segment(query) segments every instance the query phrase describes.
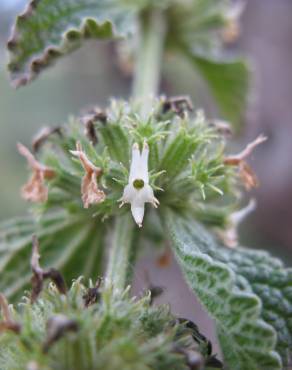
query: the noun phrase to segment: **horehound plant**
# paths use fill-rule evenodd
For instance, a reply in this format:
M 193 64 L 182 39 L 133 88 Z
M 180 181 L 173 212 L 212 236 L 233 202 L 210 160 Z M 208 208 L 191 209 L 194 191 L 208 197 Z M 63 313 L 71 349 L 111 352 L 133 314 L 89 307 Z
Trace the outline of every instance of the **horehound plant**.
M 120 62 L 133 66 L 133 96 L 129 102 L 111 99 L 109 107 L 102 110 L 96 107 L 81 117 L 71 119 L 63 126 L 43 129 L 35 138 L 31 149 L 19 143 L 18 150 L 28 164 L 30 173 L 28 181 L 21 190 L 22 196 L 33 204 L 31 215 L 5 222 L 1 225 L 0 284 L 1 327 L 0 368 L 5 370 L 124 369 L 187 369 L 275 370 L 289 367 L 292 343 L 292 271 L 265 251 L 249 249 L 238 245 L 237 224 L 255 208 L 254 198 L 245 206 L 241 195 L 258 185 L 257 176 L 248 164 L 250 155 L 266 138 L 262 134 L 237 154 L 230 154 L 226 146 L 231 133 L 230 126 L 221 120 L 210 119 L 186 97 L 159 97 L 160 71 L 164 55 L 179 55 L 189 61 L 208 87 L 223 117 L 236 124 L 244 110 L 248 84 L 248 71 L 245 62 L 228 54 L 225 46 L 236 38 L 240 30 L 238 20 L 244 3 L 219 0 L 33 0 L 17 19 L 8 46 L 10 53 L 9 71 L 15 86 L 27 85 L 58 58 L 79 47 L 87 39 L 125 39 L 119 44 Z M 188 284 L 214 321 L 223 356 L 222 363 L 212 352 L 211 343 L 200 333 L 197 325 L 187 319 L 173 317 L 168 306 L 156 306 L 151 303 L 161 289 L 152 285 L 140 298 L 132 298 L 129 291 L 134 264 L 138 254 L 145 248 L 164 248 L 170 245 Z M 6 300 L 15 301 L 22 295 L 21 303 L 12 308 Z M 31 293 L 24 293 L 31 279 Z

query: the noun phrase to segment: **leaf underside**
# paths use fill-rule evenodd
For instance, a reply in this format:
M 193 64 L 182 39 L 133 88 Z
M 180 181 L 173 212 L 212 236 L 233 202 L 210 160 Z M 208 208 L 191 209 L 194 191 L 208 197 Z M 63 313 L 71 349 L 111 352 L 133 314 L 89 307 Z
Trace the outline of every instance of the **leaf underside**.
M 282 368 L 282 363 L 287 366 L 292 345 L 292 270 L 284 268 L 279 260 L 272 257 L 264 251 L 256 251 L 240 248 L 235 250 L 220 246 L 215 241 L 202 227 L 193 221 L 179 219 L 168 210 L 165 217 L 165 223 L 167 227 L 174 251 L 189 284 L 209 313 L 215 320 L 220 343 L 228 369 L 237 370 L 274 370 Z M 282 356 L 282 362 L 278 354 Z
M 58 212 L 45 215 L 40 221 L 36 222 L 33 217 L 28 216 L 0 224 L 0 269 L 1 273 L 0 286 L 0 291 L 9 298 L 19 296 L 23 293 L 23 289 L 27 287 L 31 277 L 30 258 L 32 250 L 32 234 L 37 235 L 40 245 L 41 264 L 44 268 L 49 267 L 53 267 L 59 270 L 64 276 L 68 284 L 79 275 L 94 279 L 102 273 L 101 268 L 103 253 L 102 243 L 104 232 L 103 227 L 100 222 L 88 221 L 88 219 L 83 219 L 78 215 L 69 215 L 65 212 Z
M 133 25 L 133 12 L 117 6 L 116 0 L 32 0 L 23 13 L 17 17 L 11 37 L 7 45 L 10 52 L 10 60 L 8 66 L 11 76 L 13 84 L 17 87 L 28 83 L 32 80 L 41 72 L 58 58 L 72 51 L 81 46 L 82 42 L 87 39 L 106 39 L 116 37 L 124 37 L 131 32 Z

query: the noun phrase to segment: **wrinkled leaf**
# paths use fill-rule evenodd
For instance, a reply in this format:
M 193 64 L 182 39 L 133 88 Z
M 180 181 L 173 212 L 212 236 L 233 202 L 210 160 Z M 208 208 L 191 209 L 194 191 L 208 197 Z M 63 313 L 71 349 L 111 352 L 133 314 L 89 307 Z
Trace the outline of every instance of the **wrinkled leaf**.
M 38 75 L 41 71 L 54 62 L 57 58 L 67 54 L 80 46 L 85 39 L 107 39 L 115 37 L 123 37 L 132 31 L 133 23 L 133 12 L 117 5 L 117 0 L 32 0 L 23 13 L 17 17 L 12 35 L 8 43 L 8 48 L 10 52 L 10 59 L 8 67 L 11 74 L 12 80 L 15 86 L 25 85 Z
M 199 225 L 193 221 L 180 219 L 169 210 L 164 215 L 166 225 L 176 257 L 189 284 L 209 313 L 215 320 L 219 339 L 226 364 L 228 369 L 237 370 L 272 370 L 281 369 L 281 361 L 275 346 L 281 353 L 283 344 L 281 340 L 285 332 L 289 334 L 291 342 L 291 312 L 292 302 L 290 293 L 291 287 L 291 271 L 284 270 L 279 261 L 273 259 L 263 252 L 244 251 L 246 249 L 232 250 L 217 245 L 210 235 Z M 275 292 L 269 297 L 269 290 L 273 291 L 275 284 L 277 287 L 278 297 L 285 295 L 286 301 L 285 309 L 274 309 L 283 328 L 275 324 L 275 314 L 273 320 L 270 316 L 272 303 L 275 298 Z M 259 281 L 265 281 L 266 290 L 255 289 Z M 279 284 L 279 275 L 282 275 L 282 284 Z M 257 269 L 257 263 L 262 267 Z M 268 270 L 271 275 L 265 275 Z
M 292 353 L 292 268 L 285 268 L 280 260 L 271 256 L 268 252 L 261 250 L 253 250 L 242 247 L 232 249 L 220 246 L 217 242 L 200 227 L 194 228 L 193 221 L 189 224 L 184 224 L 185 236 L 186 240 L 190 239 L 198 245 L 200 237 L 200 233 L 206 238 L 201 250 L 216 260 L 222 262 L 232 269 L 236 275 L 236 284 L 240 290 L 252 291 L 262 300 L 262 316 L 265 321 L 274 327 L 277 333 L 277 350 L 281 355 L 284 363 L 286 366 Z
M 279 259 L 271 257 L 267 252 L 259 250 L 249 250 L 242 247 L 234 250 L 220 248 L 220 253 L 216 253 L 219 260 L 229 265 L 239 277 L 239 286 L 243 285 L 254 292 L 262 300 L 262 316 L 265 321 L 274 327 L 277 332 L 277 350 L 280 354 L 283 360 L 284 365 L 287 365 L 292 352 L 292 268 L 285 268 Z

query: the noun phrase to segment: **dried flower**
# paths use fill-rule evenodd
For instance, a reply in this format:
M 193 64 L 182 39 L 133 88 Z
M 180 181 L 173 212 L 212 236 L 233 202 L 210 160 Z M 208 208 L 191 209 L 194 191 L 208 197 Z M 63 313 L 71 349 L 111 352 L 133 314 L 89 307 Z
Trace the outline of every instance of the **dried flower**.
M 37 237 L 34 234 L 32 243 L 32 247 L 31 266 L 33 274 L 31 281 L 32 285 L 31 300 L 32 303 L 36 301 L 43 288 L 43 283 L 45 279 L 51 279 L 55 284 L 60 294 L 66 294 L 67 288 L 64 280 L 62 276 L 58 270 L 52 268 L 45 270 L 40 266 L 39 261 L 40 257 L 39 250 L 39 245 Z
M 88 111 L 85 115 L 81 117 L 81 121 L 83 124 L 85 128 L 85 134 L 86 136 L 93 145 L 96 145 L 98 141 L 97 133 L 96 132 L 95 125 L 93 125 L 97 122 L 101 122 L 104 126 L 107 122 L 107 118 L 108 119 L 106 112 L 103 111 L 97 107 L 94 107 L 94 108 Z
M 120 201 L 122 202 L 120 206 L 121 207 L 126 203 L 131 203 L 131 211 L 134 219 L 138 226 L 142 228 L 143 217 L 144 219 L 144 213 L 145 203 L 151 203 L 157 209 L 159 202 L 154 195 L 153 190 L 149 184 L 148 164 L 149 148 L 148 144 L 144 141 L 142 153 L 140 153 L 139 147 L 137 143 L 134 144 L 132 148 L 132 158 L 129 177 L 128 185 L 124 189 L 123 195 Z
M 48 189 L 45 183 L 45 179 L 49 179 L 54 178 L 55 174 L 54 170 L 38 162 L 30 151 L 25 146 L 18 142 L 17 146 L 19 153 L 27 159 L 28 163 L 32 170 L 32 174 L 30 178 L 26 184 L 22 187 L 21 192 L 22 197 L 26 200 L 33 202 L 46 202 L 48 198 Z
M 255 140 L 247 145 L 245 149 L 238 154 L 234 155 L 227 156 L 224 160 L 224 165 L 237 166 L 239 169 L 239 174 L 247 190 L 251 190 L 253 188 L 258 186 L 259 182 L 255 173 L 252 169 L 246 162 L 245 160 L 252 152 L 258 145 L 266 141 L 268 138 L 263 135 L 259 135 Z
M 83 298 L 85 307 L 88 307 L 98 302 L 100 298 L 101 294 L 100 291 L 100 287 L 102 280 L 103 279 L 99 277 L 96 282 L 95 286 L 91 288 L 89 288 L 82 298 Z
M 12 331 L 18 334 L 21 330 L 21 325 L 14 320 L 11 316 L 11 315 L 8 303 L 4 295 L 0 293 L 0 305 L 2 312 L 3 321 L 0 322 L 0 332 L 7 331 L 7 330 Z
M 63 314 L 58 314 L 48 319 L 47 324 L 47 338 L 43 346 L 43 349 L 44 353 L 47 353 L 51 346 L 56 342 L 62 338 L 66 333 L 71 332 L 76 332 L 79 330 L 79 326 L 76 320 L 71 319 Z
M 156 285 L 153 284 L 150 279 L 149 273 L 146 269 L 145 271 L 145 279 L 147 283 L 147 290 L 149 291 L 150 295 L 150 305 L 152 305 L 155 299 L 159 297 L 164 293 L 165 289 L 164 287 Z
M 171 111 L 182 118 L 184 117 L 187 111 L 192 112 L 194 109 L 191 99 L 187 96 L 179 96 L 175 97 L 169 98 L 163 101 L 162 108 L 162 113 L 166 113 L 170 111 Z
M 222 37 L 223 41 L 227 44 L 231 44 L 237 40 L 240 35 L 240 30 L 241 32 L 239 21 L 239 19 L 242 14 L 244 10 L 246 5 L 246 1 L 239 0 L 231 4 L 229 8 L 225 14 L 226 20 L 226 25 L 222 31 Z
M 76 151 L 70 151 L 74 156 L 78 157 L 85 171 L 85 174 L 82 180 L 81 189 L 82 199 L 84 208 L 88 208 L 91 205 L 100 203 L 104 201 L 106 196 L 104 192 L 98 188 L 97 179 L 102 173 L 102 169 L 94 165 L 88 158 L 85 153 L 82 149 L 80 142 L 76 142 Z
M 42 146 L 50 137 L 50 136 L 56 134 L 60 136 L 58 137 L 62 137 L 62 132 L 61 127 L 43 127 L 34 137 L 32 143 L 32 147 L 34 152 L 38 152 L 39 150 Z
M 222 120 L 216 119 L 214 119 L 210 121 L 208 126 L 213 128 L 217 133 L 225 138 L 231 138 L 233 135 L 233 131 L 231 126 L 230 123 Z
M 255 199 L 251 199 L 246 207 L 243 208 L 235 212 L 234 212 L 229 216 L 227 228 L 223 231 L 219 231 L 219 235 L 220 237 L 223 241 L 225 245 L 231 248 L 237 247 L 238 243 L 238 228 L 241 222 L 252 212 L 256 209 L 256 201 Z

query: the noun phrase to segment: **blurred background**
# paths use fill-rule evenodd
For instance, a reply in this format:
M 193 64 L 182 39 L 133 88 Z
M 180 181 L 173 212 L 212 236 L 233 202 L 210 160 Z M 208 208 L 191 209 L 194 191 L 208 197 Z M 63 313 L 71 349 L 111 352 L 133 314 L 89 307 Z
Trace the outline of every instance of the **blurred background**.
M 234 142 L 240 148 L 261 133 L 267 134 L 269 141 L 258 148 L 252 158 L 252 165 L 261 180 L 261 187 L 254 192 L 258 200 L 258 209 L 241 227 L 241 241 L 253 247 L 268 249 L 291 265 L 292 261 L 292 64 L 292 0 L 249 0 L 241 20 L 242 32 L 236 46 L 245 55 L 251 59 L 254 71 L 251 101 L 243 123 L 241 132 Z M 25 182 L 27 175 L 25 162 L 16 151 L 16 142 L 20 141 L 26 145 L 30 144 L 32 136 L 43 125 L 57 125 L 65 122 L 69 114 L 78 114 L 83 109 L 95 104 L 106 106 L 109 96 L 128 98 L 130 91 L 130 77 L 121 72 L 116 63 L 116 55 L 112 44 L 89 42 L 86 46 L 60 61 L 29 86 L 16 91 L 10 86 L 5 67 L 7 59 L 5 44 L 10 32 L 13 18 L 24 6 L 27 0 L 0 0 L 0 165 L 1 169 L 0 220 L 24 213 L 27 205 L 19 196 L 19 188 Z M 173 311 L 189 318 L 194 317 L 193 306 L 195 299 L 182 283 L 178 269 L 174 264 L 168 269 L 160 270 L 149 256 L 138 271 L 148 268 L 152 280 L 161 285 L 172 284 L 172 289 L 168 289 L 162 300 L 172 302 Z M 170 59 L 166 65 L 161 91 L 170 95 L 189 94 L 197 106 L 203 106 L 210 115 L 216 114 L 213 104 L 206 98 L 206 94 L 187 66 L 178 64 Z M 202 315 L 201 325 L 205 329 L 211 325 L 197 304 L 196 315 Z M 137 286 L 144 284 L 144 274 L 138 272 L 136 276 Z

